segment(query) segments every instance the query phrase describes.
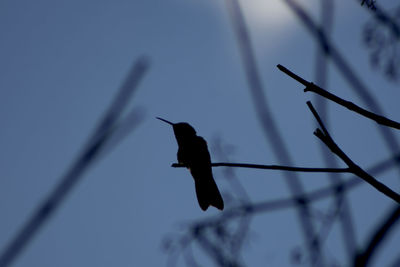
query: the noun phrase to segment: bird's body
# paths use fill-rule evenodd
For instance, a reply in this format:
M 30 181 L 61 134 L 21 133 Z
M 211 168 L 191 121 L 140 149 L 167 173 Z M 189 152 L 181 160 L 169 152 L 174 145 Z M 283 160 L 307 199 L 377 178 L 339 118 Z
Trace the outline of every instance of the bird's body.
M 187 123 L 172 123 L 163 119 L 157 118 L 172 125 L 173 127 L 175 136 L 179 147 L 178 149 L 177 158 L 179 163 L 187 167 L 190 171 L 194 180 L 197 198 L 199 204 L 202 210 L 206 210 L 211 205 L 223 211 L 224 205 L 223 200 L 221 196 L 212 174 L 211 160 L 206 141 L 201 137 L 196 135 L 194 128 Z

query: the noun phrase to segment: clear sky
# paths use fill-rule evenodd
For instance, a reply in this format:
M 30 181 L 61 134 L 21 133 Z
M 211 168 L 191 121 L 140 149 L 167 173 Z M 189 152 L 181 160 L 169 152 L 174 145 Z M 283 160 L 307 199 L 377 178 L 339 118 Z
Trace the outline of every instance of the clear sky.
M 21 227 L 34 209 L 51 190 L 70 166 L 111 101 L 134 61 L 143 54 L 149 57 L 151 65 L 133 98 L 131 106 L 141 108 L 146 113 L 143 122 L 121 143 L 93 166 L 14 263 L 15 267 L 36 266 L 164 266 L 168 258 L 162 247 L 163 238 L 180 232 L 185 223 L 215 215 L 220 212 L 212 208 L 204 212 L 198 207 L 192 179 L 187 170 L 170 168 L 171 163 L 176 162 L 177 145 L 171 127 L 155 119 L 157 115 L 175 122 L 189 122 L 207 140 L 213 161 L 219 160 L 216 147 L 219 142 L 228 147 L 229 161 L 264 164 L 276 164 L 277 160 L 263 134 L 255 112 L 243 69 L 235 36 L 224 1 L 206 0 L 141 0 L 94 1 L 6 0 L 0 2 L 0 160 L 0 251 Z M 270 107 L 296 166 L 323 167 L 319 141 L 313 134 L 315 123 L 305 103 L 315 96 L 303 93 L 303 87 L 279 71 L 275 66 L 280 63 L 310 81 L 315 79 L 315 43 L 310 34 L 282 1 L 245 0 L 241 2 L 251 36 L 259 70 Z M 360 7 L 358 1 L 337 0 L 334 11 L 333 41 L 366 84 L 389 117 L 400 121 L 399 101 L 400 97 L 399 83 L 391 83 L 369 65 L 369 55 L 362 43 L 362 27 L 368 20 L 368 11 Z M 292 249 L 304 246 L 300 228 L 293 210 L 288 209 L 253 217 L 250 234 L 243 253 L 243 260 L 250 266 L 289 266 Z M 363 168 L 390 157 L 375 124 L 333 104 L 329 104 L 330 131 L 337 143 Z M 349 197 L 354 221 L 358 245 L 362 245 L 393 202 L 366 185 L 353 190 Z M 268 171 L 237 169 L 235 174 L 253 202 L 272 200 L 289 196 L 288 188 L 279 171 Z M 349 100 L 364 105 L 336 69 L 329 64 L 328 89 Z M 334 225 L 324 251 L 328 259 L 343 264 L 348 260 L 342 244 L 339 226 Z M 228 209 L 238 203 L 228 197 L 235 194 L 222 169 L 214 169 L 214 175 Z M 396 232 L 376 259 L 377 265 L 395 257 L 400 239 L 400 233 Z M 324 174 L 300 175 L 307 191 L 329 184 Z M 393 171 L 378 177 L 396 191 L 399 187 L 398 174 Z M 306 8 L 318 19 L 318 1 L 307 1 Z M 209 262 L 203 253 L 194 252 L 200 263 Z M 330 202 L 322 201 L 315 209 L 323 212 Z M 185 266 L 181 258 L 177 266 Z M 399 133 L 394 132 L 399 141 Z

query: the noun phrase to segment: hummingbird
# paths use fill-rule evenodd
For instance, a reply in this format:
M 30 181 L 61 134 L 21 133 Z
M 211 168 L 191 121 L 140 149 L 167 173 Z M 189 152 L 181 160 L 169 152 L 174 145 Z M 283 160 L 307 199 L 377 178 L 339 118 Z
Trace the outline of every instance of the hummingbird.
M 194 180 L 197 199 L 200 207 L 204 212 L 211 205 L 223 211 L 224 205 L 223 200 L 213 177 L 211 163 L 211 159 L 205 139 L 197 135 L 195 129 L 190 124 L 183 122 L 177 123 L 173 123 L 167 120 L 157 117 L 157 119 L 172 125 L 178 145 L 177 160 L 181 164 L 188 168 Z

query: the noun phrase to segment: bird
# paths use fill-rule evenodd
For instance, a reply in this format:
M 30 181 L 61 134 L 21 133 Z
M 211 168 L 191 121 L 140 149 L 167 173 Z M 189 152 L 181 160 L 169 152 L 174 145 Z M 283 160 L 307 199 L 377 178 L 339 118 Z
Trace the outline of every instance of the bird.
M 177 158 L 178 163 L 188 168 L 194 180 L 196 194 L 199 206 L 203 211 L 207 210 L 210 205 L 220 210 L 224 210 L 224 203 L 221 195 L 213 177 L 212 170 L 210 153 L 209 153 L 206 140 L 200 136 L 197 136 L 195 129 L 189 124 L 185 122 L 174 123 L 159 117 L 155 118 L 172 125 L 178 146 Z

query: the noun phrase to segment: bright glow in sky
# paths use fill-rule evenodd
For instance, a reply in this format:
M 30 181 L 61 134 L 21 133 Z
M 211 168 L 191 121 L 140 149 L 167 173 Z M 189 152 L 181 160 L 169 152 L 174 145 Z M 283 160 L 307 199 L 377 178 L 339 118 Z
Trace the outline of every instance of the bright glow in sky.
M 290 11 L 287 7 L 282 1 L 278 0 L 264 1 L 266 0 L 250 0 L 246 1 L 242 1 L 241 5 L 246 13 L 246 20 L 252 23 L 257 24 L 259 28 L 272 27 L 278 27 L 282 28 L 293 20 L 293 15 L 292 17 Z

